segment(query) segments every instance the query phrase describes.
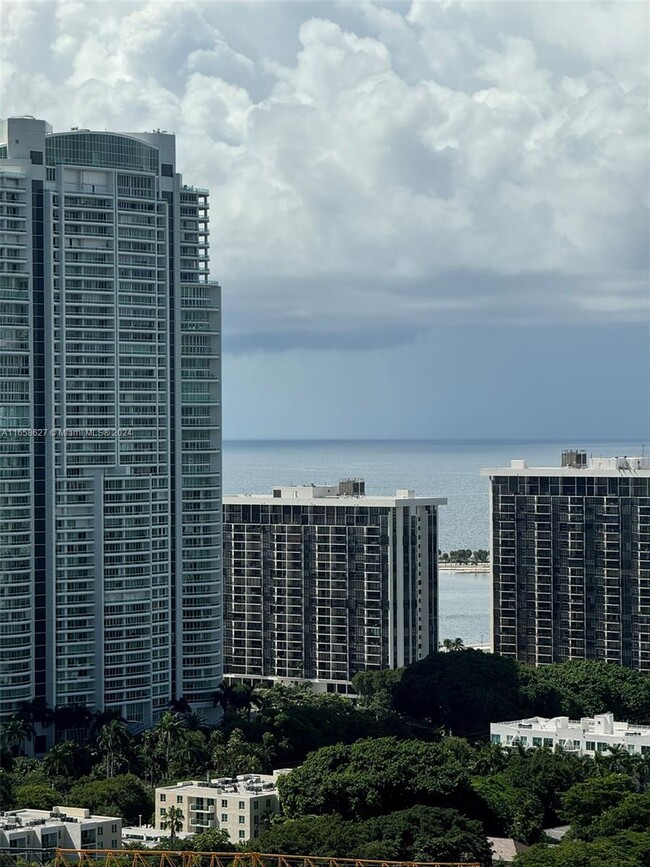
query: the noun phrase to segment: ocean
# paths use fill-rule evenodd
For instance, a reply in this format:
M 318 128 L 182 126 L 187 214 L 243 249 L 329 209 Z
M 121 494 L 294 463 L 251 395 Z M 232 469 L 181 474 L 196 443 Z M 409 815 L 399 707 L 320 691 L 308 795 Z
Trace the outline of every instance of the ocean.
M 225 494 L 270 493 L 272 486 L 298 484 L 330 484 L 344 478 L 364 478 L 367 494 L 394 494 L 396 489 L 413 488 L 419 496 L 447 497 L 447 505 L 440 508 L 439 546 L 444 552 L 459 548 L 488 549 L 488 480 L 480 475 L 481 468 L 508 466 L 512 458 L 525 458 L 531 466 L 559 466 L 562 449 L 581 448 L 594 455 L 633 455 L 641 453 L 641 443 L 628 441 L 547 441 L 509 440 L 425 441 L 321 440 L 243 441 L 224 441 L 223 448 L 223 488 Z M 441 639 L 460 637 L 468 644 L 487 644 L 489 639 L 490 574 L 440 572 L 440 591 L 439 632 Z

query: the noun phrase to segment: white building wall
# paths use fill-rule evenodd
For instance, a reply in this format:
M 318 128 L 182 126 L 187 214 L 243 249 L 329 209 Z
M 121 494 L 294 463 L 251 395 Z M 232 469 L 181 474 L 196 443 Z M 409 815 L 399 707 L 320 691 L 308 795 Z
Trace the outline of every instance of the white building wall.
M 500 744 L 506 747 L 513 747 L 520 745 L 526 748 L 543 747 L 553 748 L 559 747 L 565 750 L 586 755 L 593 755 L 597 752 L 606 752 L 610 746 L 624 746 L 630 754 L 641 754 L 650 753 L 650 726 L 640 726 L 614 720 L 613 715 L 608 713 L 591 718 L 584 718 L 578 721 L 563 716 L 549 719 L 536 717 L 517 721 L 490 724 L 491 742 Z

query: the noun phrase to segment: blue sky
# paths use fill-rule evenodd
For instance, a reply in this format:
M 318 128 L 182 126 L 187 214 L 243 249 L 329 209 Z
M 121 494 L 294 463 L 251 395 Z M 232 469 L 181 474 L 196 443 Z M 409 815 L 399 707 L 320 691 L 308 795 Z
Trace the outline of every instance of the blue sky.
M 5 0 L 2 5 L 0 103 L 4 115 L 32 113 L 64 131 L 72 126 L 126 130 L 168 129 L 178 136 L 178 162 L 186 181 L 211 188 L 212 276 L 224 285 L 224 434 L 228 437 L 649 437 L 648 149 L 647 91 L 649 50 L 647 8 L 643 3 L 337 2 L 115 2 Z

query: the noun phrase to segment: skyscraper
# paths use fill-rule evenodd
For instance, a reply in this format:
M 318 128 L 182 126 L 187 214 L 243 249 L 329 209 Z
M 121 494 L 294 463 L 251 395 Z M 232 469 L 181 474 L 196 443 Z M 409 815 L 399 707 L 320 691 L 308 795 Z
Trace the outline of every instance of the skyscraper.
M 421 659 L 438 648 L 437 509 L 447 500 L 416 497 L 413 491 L 398 491 L 394 497 L 366 496 L 363 480 L 347 480 L 333 486 L 278 487 L 269 496 L 228 496 L 224 498 L 224 650 L 225 674 L 232 679 L 254 683 L 277 680 L 290 683 L 309 679 L 317 689 L 346 692 L 355 673 L 369 669 L 394 668 Z
M 11 118 L 0 125 L 0 668 L 0 714 L 12 713 L 21 702 L 41 699 L 52 705 L 80 703 L 96 709 L 117 708 L 130 721 L 150 722 L 177 696 L 206 707 L 221 678 L 221 549 L 220 290 L 208 274 L 208 191 L 184 185 L 175 167 L 175 137 L 162 132 L 117 134 L 78 129 L 58 134 L 42 119 Z
M 532 468 L 523 460 L 512 460 L 511 467 L 482 470 L 490 477 L 493 592 L 493 651 L 535 664 L 559 662 L 571 659 L 599 659 L 650 672 L 650 458 L 588 458 L 585 452 L 565 451 L 559 468 Z

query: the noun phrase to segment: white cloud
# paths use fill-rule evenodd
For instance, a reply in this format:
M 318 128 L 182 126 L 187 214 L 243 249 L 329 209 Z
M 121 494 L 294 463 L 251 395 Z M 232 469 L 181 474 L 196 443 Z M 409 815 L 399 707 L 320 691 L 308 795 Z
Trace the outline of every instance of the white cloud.
M 381 328 L 420 328 L 447 315 L 469 321 L 480 316 L 592 320 L 613 315 L 637 319 L 648 300 L 644 280 L 647 258 L 648 121 L 645 107 L 648 28 L 639 4 L 523 3 L 302 4 L 86 2 L 34 3 L 6 0 L 3 5 L 4 113 L 42 115 L 61 130 L 73 125 L 122 129 L 166 128 L 177 132 L 179 159 L 188 181 L 212 188 L 212 259 L 214 276 L 223 281 L 233 329 L 252 334 L 329 331 Z M 26 43 L 40 46 L 38 53 L 25 52 Z

